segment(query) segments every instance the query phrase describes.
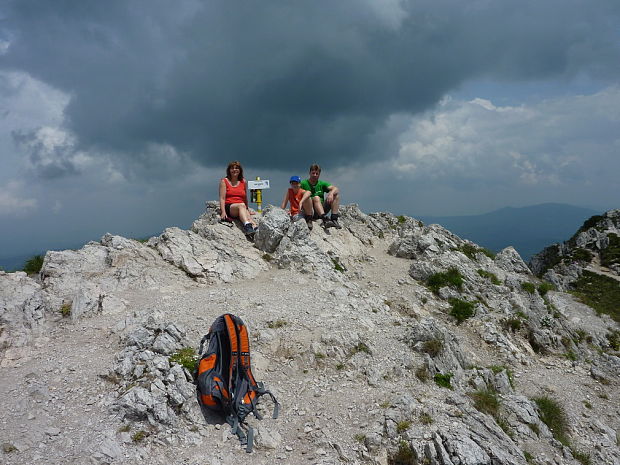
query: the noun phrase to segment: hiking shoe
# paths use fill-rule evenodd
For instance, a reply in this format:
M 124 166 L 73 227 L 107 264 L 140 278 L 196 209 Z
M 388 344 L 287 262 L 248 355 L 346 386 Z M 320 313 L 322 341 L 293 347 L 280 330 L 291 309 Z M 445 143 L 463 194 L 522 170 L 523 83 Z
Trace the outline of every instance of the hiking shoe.
M 329 219 L 324 219 L 322 225 L 324 229 L 327 229 L 335 226 L 333 221 Z
M 338 219 L 331 219 L 332 226 L 330 227 L 335 227 L 336 229 L 340 229 L 343 227 L 339 224 Z
M 243 225 L 243 232 L 247 235 L 252 234 L 256 232 L 256 230 L 251 223 L 250 223 Z
M 311 219 L 306 219 L 306 223 L 309 230 L 312 231 L 313 227 L 313 223 Z

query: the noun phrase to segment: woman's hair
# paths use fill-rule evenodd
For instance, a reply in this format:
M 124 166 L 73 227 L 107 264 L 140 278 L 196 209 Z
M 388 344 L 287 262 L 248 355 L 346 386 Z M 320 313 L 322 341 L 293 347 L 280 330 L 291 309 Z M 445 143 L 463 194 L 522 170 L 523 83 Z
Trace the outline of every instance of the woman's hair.
M 243 174 L 243 168 L 239 161 L 231 161 L 228 165 L 226 169 L 226 177 L 230 180 L 231 180 L 231 176 L 230 169 L 234 167 L 238 167 L 239 169 L 239 173 L 238 177 L 239 181 L 244 179 Z

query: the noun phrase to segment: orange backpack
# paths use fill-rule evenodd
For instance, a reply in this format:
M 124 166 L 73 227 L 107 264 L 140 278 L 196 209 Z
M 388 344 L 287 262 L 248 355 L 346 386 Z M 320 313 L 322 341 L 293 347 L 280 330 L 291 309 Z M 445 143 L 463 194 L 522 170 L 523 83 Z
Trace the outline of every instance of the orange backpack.
M 199 354 L 201 358 L 198 365 L 196 381 L 198 398 L 201 405 L 212 410 L 223 414 L 232 428 L 232 433 L 237 435 L 248 453 L 252 451 L 254 433 L 253 428 L 247 426 L 247 434 L 243 432 L 244 420 L 250 412 L 258 419 L 263 419 L 256 409 L 259 398 L 267 393 L 275 404 L 273 418 L 278 418 L 279 404 L 271 392 L 266 389 L 263 383 L 256 381 L 251 371 L 249 339 L 247 327 L 239 317 L 231 314 L 224 314 L 217 318 L 212 324 L 208 334 L 201 340 Z M 206 341 L 210 342 L 204 355 L 203 348 Z

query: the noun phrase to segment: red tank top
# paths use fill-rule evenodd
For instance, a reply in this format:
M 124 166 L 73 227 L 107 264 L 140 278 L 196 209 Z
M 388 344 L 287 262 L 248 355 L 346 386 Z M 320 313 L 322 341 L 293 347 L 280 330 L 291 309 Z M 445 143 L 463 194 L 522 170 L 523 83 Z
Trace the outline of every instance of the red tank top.
M 246 187 L 245 180 L 240 180 L 236 186 L 232 186 L 228 178 L 223 178 L 226 184 L 225 205 L 237 203 L 245 203 L 246 199 Z

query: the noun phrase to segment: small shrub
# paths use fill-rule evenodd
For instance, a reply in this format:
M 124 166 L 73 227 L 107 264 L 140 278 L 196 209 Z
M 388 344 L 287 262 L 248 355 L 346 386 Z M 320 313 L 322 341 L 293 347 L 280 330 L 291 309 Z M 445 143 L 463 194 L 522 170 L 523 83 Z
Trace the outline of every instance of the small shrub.
M 398 450 L 393 454 L 388 456 L 388 465 L 417 465 L 417 461 L 415 452 L 407 441 L 401 440 L 399 444 Z
M 487 368 L 491 369 L 494 374 L 497 374 L 503 371 L 505 371 L 508 378 L 509 383 L 512 388 L 514 389 L 514 375 L 513 371 L 509 368 L 505 366 L 501 365 L 492 365 L 494 366 L 490 366 Z
M 353 437 L 356 441 L 362 443 L 365 441 L 366 437 L 365 435 L 361 433 L 358 433 L 353 436 Z
M 277 319 L 279 320 L 272 321 L 268 321 L 267 324 L 268 328 L 273 329 L 277 329 L 285 326 L 289 323 L 287 321 L 282 319 Z
M 346 270 L 340 263 L 337 258 L 332 258 L 332 262 L 334 266 L 334 269 L 339 272 L 344 273 Z
M 263 260 L 268 261 L 266 262 L 270 262 L 274 259 L 273 258 L 270 254 L 266 253 L 262 255 Z
M 434 382 L 439 386 L 445 388 L 452 389 L 451 380 L 454 374 L 450 373 L 443 374 L 439 373 L 438 373 L 434 375 Z
M 448 300 L 452 307 L 450 313 L 451 316 L 455 317 L 457 321 L 457 325 L 460 325 L 465 320 L 474 316 L 475 312 L 475 307 L 473 303 L 464 301 L 460 299 L 451 298 L 453 299 Z
M 420 423 L 422 423 L 424 425 L 428 425 L 432 424 L 434 420 L 433 419 L 428 413 L 421 413 L 419 417 Z
M 406 217 L 402 215 L 398 215 L 400 216 L 397 216 L 398 223 L 401 224 L 405 223 L 406 221 Z
M 411 426 L 411 422 L 406 420 L 404 420 L 399 422 L 398 422 L 396 426 L 397 433 L 401 433 L 406 431 Z
M 72 304 L 70 303 L 64 303 L 59 310 L 59 313 L 64 317 L 66 317 L 70 316 L 71 312 Z
M 128 424 L 121 426 L 118 430 L 119 433 L 128 432 L 131 430 L 131 426 Z
M 148 434 L 146 431 L 142 430 L 139 431 L 138 431 L 132 435 L 132 440 L 134 443 L 138 443 L 144 440 L 148 435 Z
M 541 296 L 545 296 L 549 290 L 550 291 L 555 290 L 555 286 L 552 284 L 548 282 L 544 282 L 540 284 L 539 284 L 537 290 L 538 288 L 538 291 Z
M 488 279 L 495 285 L 501 285 L 501 282 L 494 273 L 482 269 L 478 269 L 477 272 L 481 277 Z
M 194 349 L 190 347 L 184 347 L 174 354 L 169 357 L 169 361 L 172 363 L 176 363 L 187 369 L 191 374 L 196 370 L 198 363 L 198 357 Z
M 534 457 L 529 452 L 525 451 L 523 451 L 523 454 L 528 464 L 532 463 Z
M 451 268 L 444 272 L 436 273 L 430 276 L 427 280 L 427 286 L 436 294 L 438 293 L 440 288 L 447 286 L 452 286 L 461 289 L 463 282 L 463 278 L 459 271 L 455 268 Z
M 430 340 L 425 341 L 422 346 L 422 351 L 428 354 L 432 357 L 435 357 L 441 353 L 443 349 L 443 342 L 440 338 L 435 338 Z
M 522 283 L 521 284 L 521 288 L 530 294 L 534 294 L 536 292 L 536 288 L 534 284 L 529 282 L 524 282 Z
M 577 359 L 577 357 L 575 353 L 571 350 L 568 350 L 564 355 L 568 360 L 572 361 L 576 361 Z
M 338 363 L 336 366 L 336 369 L 340 371 L 344 369 L 345 367 L 346 366 L 342 363 Z
M 584 406 L 588 409 L 592 409 L 593 408 L 592 404 L 588 401 L 583 401 Z
M 502 326 L 505 330 L 513 332 L 513 333 L 521 329 L 522 323 L 521 319 L 512 317 L 511 318 L 503 319 L 501 322 Z
M 532 399 L 537 404 L 539 411 L 539 415 L 542 422 L 545 423 L 552 433 L 553 437 L 561 443 L 567 446 L 569 445 L 568 429 L 568 420 L 565 412 L 562 406 L 555 400 L 545 396 Z
M 24 263 L 23 271 L 30 275 L 39 273 L 42 267 L 45 258 L 41 255 L 36 255 L 27 260 L 25 264 Z
M 592 252 L 586 249 L 582 248 L 576 248 L 578 249 L 574 249 L 571 256 L 575 260 L 588 263 L 592 260 L 593 256 Z
M 591 338 L 585 330 L 581 329 L 577 329 L 575 332 L 576 336 L 573 341 L 577 344 L 578 344 L 586 340 L 590 337 Z
M 349 355 L 351 356 L 361 352 L 365 353 L 369 355 L 373 355 L 371 350 L 365 343 L 361 342 L 360 342 L 350 350 Z

